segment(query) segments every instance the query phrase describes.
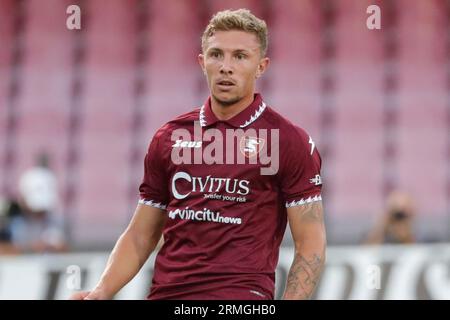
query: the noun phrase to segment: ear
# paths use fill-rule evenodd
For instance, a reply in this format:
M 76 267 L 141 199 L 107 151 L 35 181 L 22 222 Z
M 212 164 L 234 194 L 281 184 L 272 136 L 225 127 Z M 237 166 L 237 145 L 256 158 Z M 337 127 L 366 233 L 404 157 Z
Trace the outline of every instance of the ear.
M 256 78 L 258 78 L 262 76 L 267 69 L 270 63 L 270 59 L 267 57 L 265 57 L 260 60 L 256 74 Z
M 203 54 L 199 54 L 197 60 L 198 58 L 198 62 L 204 74 L 206 75 L 206 72 L 204 62 L 204 56 Z

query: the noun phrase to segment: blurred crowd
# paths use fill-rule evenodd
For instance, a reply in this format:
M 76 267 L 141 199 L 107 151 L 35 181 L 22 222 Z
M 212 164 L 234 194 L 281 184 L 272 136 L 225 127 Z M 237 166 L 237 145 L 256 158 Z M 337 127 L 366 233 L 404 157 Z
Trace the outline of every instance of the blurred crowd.
M 57 181 L 55 175 L 50 168 L 48 157 L 43 154 L 36 160 L 36 165 L 24 172 L 21 176 L 18 184 L 18 198 L 12 198 L 0 199 L 0 254 L 42 253 L 49 252 L 62 252 L 68 249 L 67 241 L 65 235 L 63 215 L 58 210 L 58 200 L 59 202 Z
M 414 217 L 415 215 L 414 202 L 412 198 L 408 193 L 396 190 L 391 193 L 387 198 L 385 211 L 380 215 L 379 220 L 370 231 L 365 242 L 367 244 L 410 244 L 416 242 L 416 238 L 414 234 Z

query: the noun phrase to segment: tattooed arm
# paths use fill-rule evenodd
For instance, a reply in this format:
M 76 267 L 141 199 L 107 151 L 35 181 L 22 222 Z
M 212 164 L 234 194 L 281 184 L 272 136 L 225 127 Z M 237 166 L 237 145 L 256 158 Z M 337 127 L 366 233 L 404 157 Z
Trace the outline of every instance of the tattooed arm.
M 321 201 L 288 208 L 288 215 L 289 223 L 295 245 L 295 256 L 288 275 L 287 283 L 284 295 L 284 299 L 294 300 L 295 299 L 309 299 L 311 296 L 319 280 L 325 262 L 326 240 L 325 228 L 323 218 L 323 210 Z

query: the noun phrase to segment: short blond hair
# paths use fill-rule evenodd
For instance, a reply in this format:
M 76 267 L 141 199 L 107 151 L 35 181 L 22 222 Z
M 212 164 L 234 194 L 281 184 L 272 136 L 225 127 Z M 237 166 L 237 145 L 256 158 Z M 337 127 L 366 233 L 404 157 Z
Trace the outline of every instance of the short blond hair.
M 261 53 L 263 57 L 266 55 L 268 44 L 268 31 L 267 26 L 264 20 L 258 18 L 247 9 L 239 9 L 234 11 L 228 10 L 217 12 L 211 19 L 202 36 L 202 50 L 205 52 L 206 42 L 209 37 L 213 36 L 216 31 L 222 31 L 237 30 L 252 33 L 256 35 L 260 44 Z

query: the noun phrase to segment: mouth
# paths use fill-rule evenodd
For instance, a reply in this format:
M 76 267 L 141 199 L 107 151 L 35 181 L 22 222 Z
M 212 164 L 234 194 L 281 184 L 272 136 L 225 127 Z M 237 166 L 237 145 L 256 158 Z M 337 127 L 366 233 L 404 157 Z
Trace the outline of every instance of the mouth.
M 229 89 L 235 85 L 234 81 L 226 79 L 227 80 L 223 79 L 216 82 L 217 86 L 222 89 Z

